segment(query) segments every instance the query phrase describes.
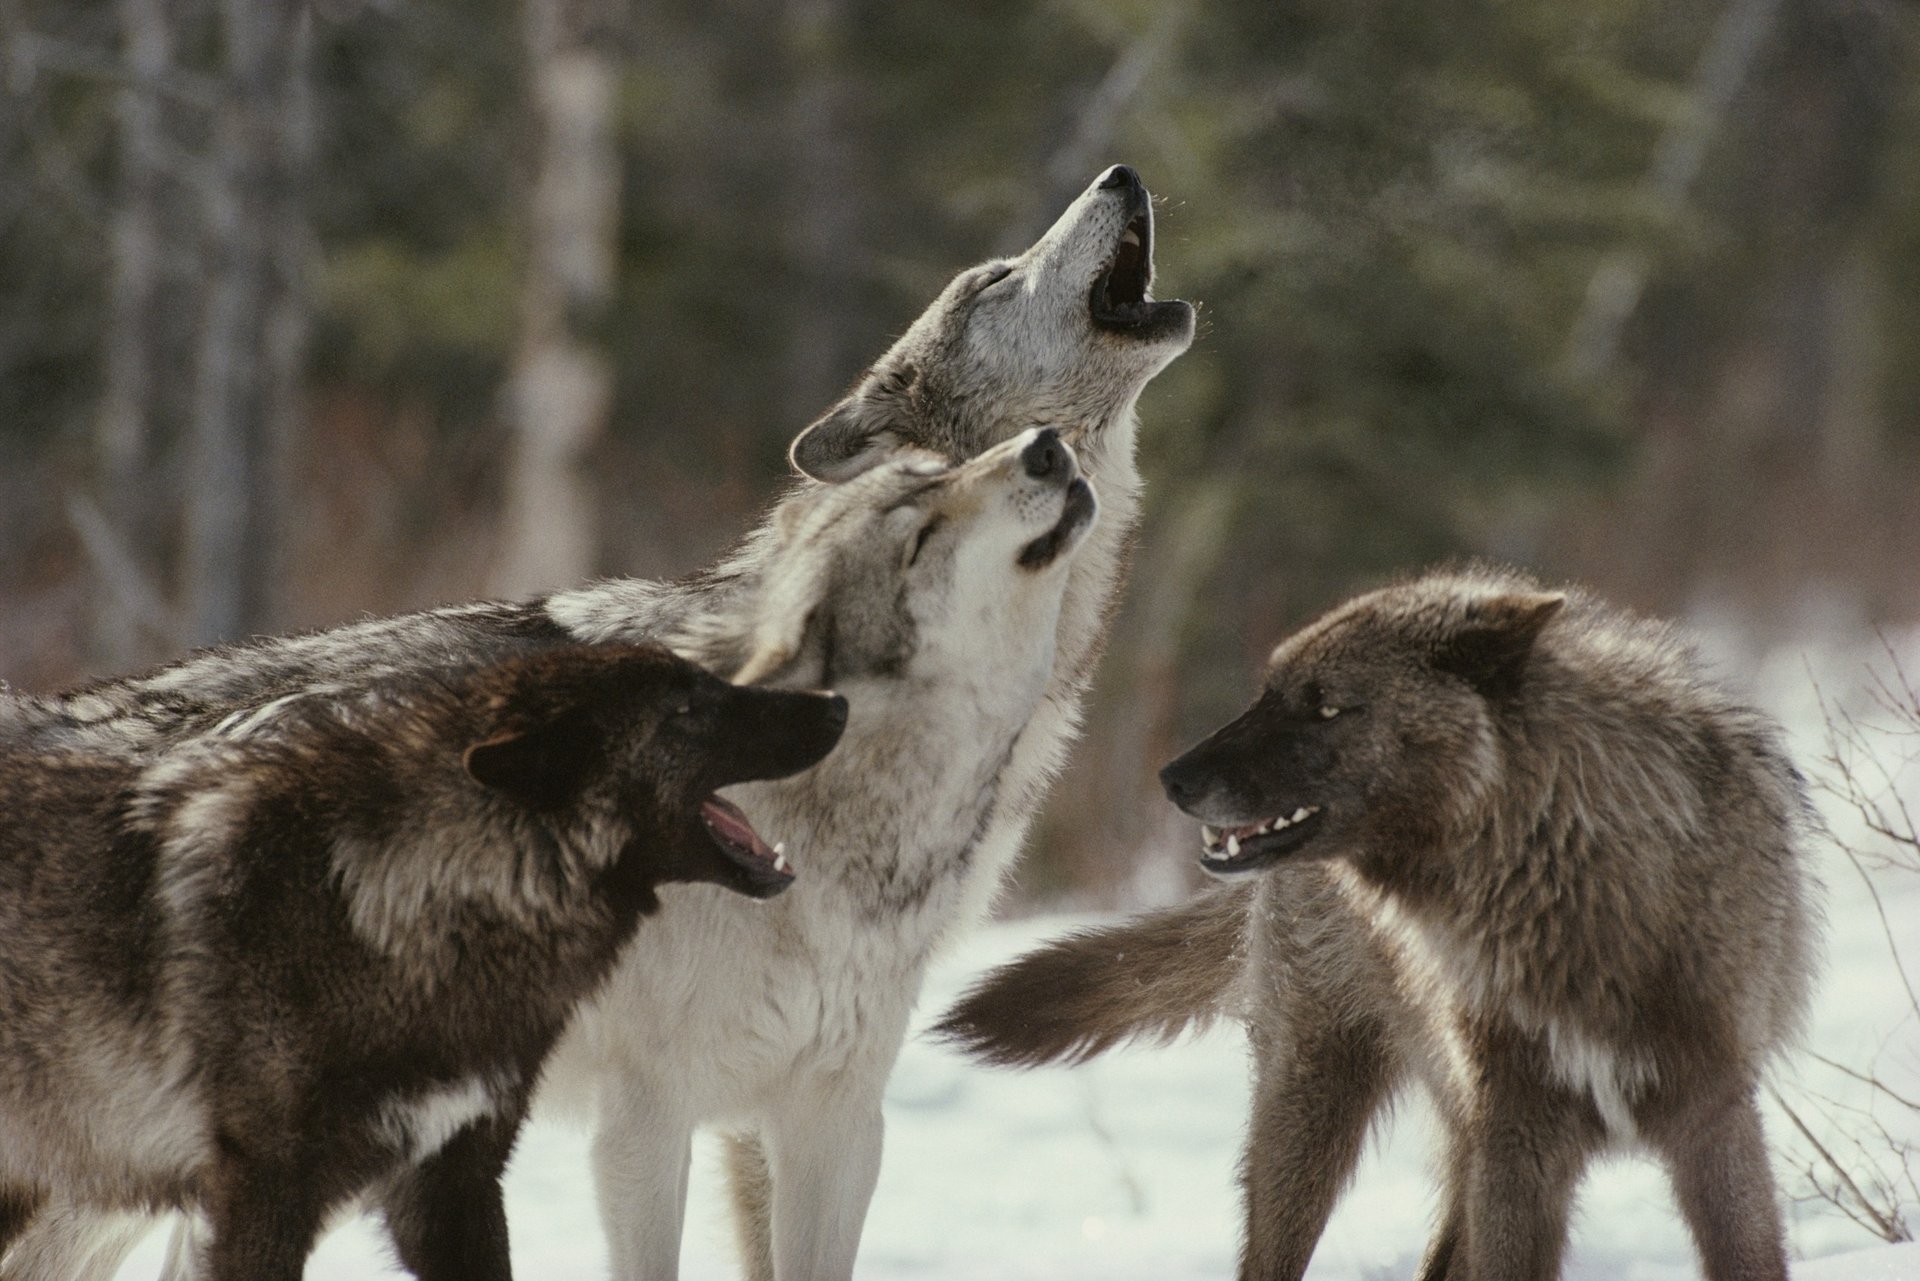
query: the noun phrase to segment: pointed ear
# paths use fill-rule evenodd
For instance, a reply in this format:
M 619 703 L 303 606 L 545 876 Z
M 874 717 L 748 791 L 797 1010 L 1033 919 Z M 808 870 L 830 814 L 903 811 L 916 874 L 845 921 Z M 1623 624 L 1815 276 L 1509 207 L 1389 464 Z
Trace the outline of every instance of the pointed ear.
M 889 426 L 891 420 L 884 407 L 863 390 L 857 390 L 800 433 L 789 448 L 791 466 L 804 475 L 827 483 L 840 483 L 858 475 L 885 460 L 906 442 Z
M 531 728 L 502 731 L 469 746 L 462 756 L 466 772 L 477 782 L 535 811 L 553 811 L 577 796 L 604 748 L 597 731 L 585 713 L 577 710 L 559 715 Z
M 785 673 L 806 649 L 810 631 L 829 624 L 825 611 L 832 561 L 830 557 L 793 557 L 783 564 L 777 563 L 764 582 L 747 648 L 747 658 L 729 679 L 738 686 L 765 683 Z
M 1496 596 L 1472 603 L 1437 647 L 1434 659 L 1436 668 L 1457 675 L 1484 693 L 1510 688 L 1523 671 L 1542 628 L 1566 604 L 1565 594 L 1522 592 Z

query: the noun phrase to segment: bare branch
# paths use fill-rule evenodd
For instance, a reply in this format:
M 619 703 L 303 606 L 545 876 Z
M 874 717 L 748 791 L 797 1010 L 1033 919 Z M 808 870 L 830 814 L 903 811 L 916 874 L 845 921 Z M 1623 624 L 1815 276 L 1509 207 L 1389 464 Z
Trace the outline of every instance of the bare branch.
M 1810 1181 L 1824 1196 L 1856 1222 L 1861 1222 L 1884 1240 L 1894 1242 L 1910 1240 L 1911 1236 L 1896 1211 L 1883 1212 L 1859 1186 L 1839 1161 L 1776 1090 L 1769 1089 L 1769 1094 L 1816 1153 L 1838 1182 L 1836 1187 L 1843 1187 L 1852 1200 L 1852 1207 L 1867 1218 L 1865 1222 L 1849 1209 L 1845 1200 L 1822 1186 L 1812 1166 L 1807 1171 Z
M 1877 1077 L 1859 1071 L 1811 1050 L 1806 1050 L 1807 1055 L 1827 1067 L 1868 1085 L 1878 1092 L 1884 1094 L 1902 1106 L 1920 1112 L 1920 1102 L 1906 1098 L 1893 1090 Z

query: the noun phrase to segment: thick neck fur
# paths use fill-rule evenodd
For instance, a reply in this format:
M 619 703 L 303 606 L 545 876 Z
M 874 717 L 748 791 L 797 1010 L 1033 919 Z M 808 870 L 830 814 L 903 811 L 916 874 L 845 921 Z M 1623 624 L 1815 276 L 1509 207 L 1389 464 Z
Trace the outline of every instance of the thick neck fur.
M 1680 1013 L 1695 991 L 1752 991 L 1752 1002 L 1724 1012 L 1731 1042 L 1751 1046 L 1777 1041 L 1796 1019 L 1805 946 L 1788 904 L 1798 896 L 1793 850 L 1776 840 L 1755 842 L 1728 818 L 1756 802 L 1789 833 L 1798 827 L 1794 775 L 1777 761 L 1769 727 L 1700 684 L 1607 686 L 1575 662 L 1547 652 L 1522 696 L 1492 704 L 1491 777 L 1462 782 L 1461 793 L 1479 799 L 1414 843 L 1353 855 L 1346 878 L 1391 932 L 1411 942 L 1457 1007 L 1506 1017 L 1535 1032 L 1568 1017 L 1587 1035 L 1631 1038 L 1658 1018 L 1705 1019 L 1706 1012 Z M 1698 938 L 1701 920 L 1756 934 L 1742 989 L 1714 968 L 1724 954 Z

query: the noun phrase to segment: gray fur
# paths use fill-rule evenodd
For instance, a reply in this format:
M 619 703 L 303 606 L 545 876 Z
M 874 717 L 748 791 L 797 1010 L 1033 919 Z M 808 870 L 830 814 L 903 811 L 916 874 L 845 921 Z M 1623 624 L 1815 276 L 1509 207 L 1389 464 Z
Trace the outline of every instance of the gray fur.
M 1797 1035 L 1810 988 L 1815 917 L 1805 849 L 1812 819 L 1774 723 L 1724 694 L 1673 629 L 1624 614 L 1575 589 L 1552 592 L 1514 572 L 1475 569 L 1427 576 L 1354 599 L 1276 648 L 1259 702 L 1162 773 L 1175 803 L 1210 824 L 1202 865 L 1229 876 L 1259 873 L 1198 904 L 1179 928 L 1202 940 L 1248 932 L 1246 965 L 1214 967 L 1211 945 L 1191 961 L 1168 945 L 1169 913 L 1109 928 L 1036 953 L 988 977 L 945 1020 L 946 1033 L 994 1061 L 1040 1062 L 1179 1026 L 1141 987 L 1185 993 L 1194 1020 L 1227 1008 L 1246 1018 L 1257 1064 L 1253 1114 L 1242 1171 L 1247 1205 L 1244 1278 L 1299 1278 L 1380 1106 L 1410 1077 L 1438 1099 L 1451 1134 L 1443 1218 L 1422 1277 L 1486 1280 L 1556 1276 L 1574 1187 L 1592 1155 L 1642 1145 L 1666 1163 L 1710 1281 L 1785 1277 L 1780 1223 L 1755 1097 L 1766 1063 Z M 1030 1005 L 1057 988 L 1096 1021 L 1076 1027 Z M 1105 962 L 1144 943 L 1169 960 L 1159 974 Z

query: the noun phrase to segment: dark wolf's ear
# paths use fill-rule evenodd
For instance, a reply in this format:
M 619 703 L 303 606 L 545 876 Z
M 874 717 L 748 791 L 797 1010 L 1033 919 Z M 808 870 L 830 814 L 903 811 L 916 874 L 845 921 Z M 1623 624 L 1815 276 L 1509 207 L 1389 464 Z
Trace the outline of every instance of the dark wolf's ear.
M 1437 669 L 1457 675 L 1479 690 L 1491 693 L 1512 686 L 1524 668 L 1542 628 L 1565 605 L 1566 597 L 1560 593 L 1523 592 L 1500 595 L 1473 602 L 1440 642 L 1433 659 Z
M 553 811 L 565 805 L 579 793 L 603 748 L 598 732 L 584 712 L 575 709 L 530 728 L 503 731 L 469 746 L 463 754 L 463 766 L 474 780 L 536 811 Z
M 893 419 L 884 406 L 863 390 L 857 390 L 801 432 L 789 448 L 791 466 L 808 477 L 830 483 L 842 483 L 881 463 L 905 443 L 890 425 Z

